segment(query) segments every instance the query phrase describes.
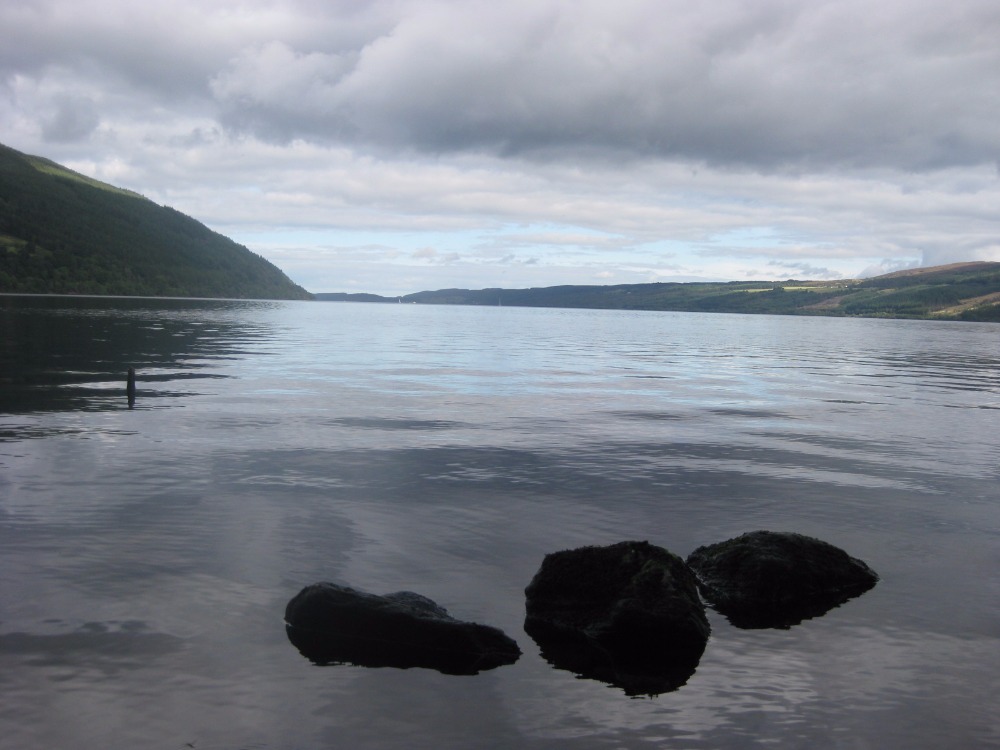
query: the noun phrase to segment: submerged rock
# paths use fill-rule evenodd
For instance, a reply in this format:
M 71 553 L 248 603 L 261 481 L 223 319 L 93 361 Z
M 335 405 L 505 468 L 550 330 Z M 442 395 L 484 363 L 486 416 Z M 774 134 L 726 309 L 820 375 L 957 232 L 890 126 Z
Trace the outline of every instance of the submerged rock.
M 521 652 L 515 641 L 496 628 L 455 619 L 433 601 L 416 593 L 404 591 L 380 596 L 331 583 L 318 583 L 306 587 L 287 604 L 285 615 L 286 629 L 289 639 L 305 657 L 317 664 L 352 664 L 369 667 L 428 668 L 448 674 L 469 675 L 516 662 Z
M 700 547 L 689 555 L 686 562 L 696 572 L 705 598 L 735 626 L 745 628 L 787 628 L 809 618 L 816 617 L 872 588 L 878 580 L 877 574 L 866 564 L 827 542 L 792 532 L 754 531 L 724 542 Z
M 629 541 L 603 547 L 586 547 L 548 554 L 527 589 L 525 630 L 538 644 L 544 657 L 556 667 L 618 686 L 630 695 L 663 693 L 682 686 L 695 671 L 711 630 L 698 594 L 696 579 L 680 557 L 646 542 Z

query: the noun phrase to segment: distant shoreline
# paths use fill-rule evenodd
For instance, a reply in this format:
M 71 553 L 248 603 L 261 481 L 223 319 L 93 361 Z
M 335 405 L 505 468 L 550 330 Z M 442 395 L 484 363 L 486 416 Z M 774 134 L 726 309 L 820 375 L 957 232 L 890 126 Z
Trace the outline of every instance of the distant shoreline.
M 968 262 L 896 272 L 868 279 L 725 282 L 669 282 L 599 286 L 558 286 L 523 289 L 447 289 L 394 296 L 341 292 L 313 294 L 318 302 L 403 303 L 457 305 L 697 312 L 968 321 L 1000 321 L 1000 262 Z

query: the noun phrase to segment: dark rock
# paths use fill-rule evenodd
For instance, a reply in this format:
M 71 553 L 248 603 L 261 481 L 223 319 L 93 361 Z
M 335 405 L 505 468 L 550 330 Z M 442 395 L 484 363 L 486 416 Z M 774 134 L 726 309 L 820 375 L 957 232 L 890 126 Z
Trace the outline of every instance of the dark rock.
M 369 667 L 428 668 L 448 674 L 469 675 L 515 662 L 522 653 L 516 643 L 497 628 L 455 619 L 444 609 L 426 597 L 407 591 L 379 596 L 331 583 L 318 583 L 306 587 L 288 603 L 285 614 L 286 630 L 290 640 L 304 656 L 317 664 L 352 664 Z
M 538 644 L 544 657 L 558 668 L 615 685 L 631 695 L 654 695 L 681 687 L 695 671 L 711 630 L 698 594 L 696 579 L 680 557 L 650 543 L 630 541 L 603 547 L 586 547 L 548 554 L 527 589 L 525 630 Z
M 705 598 L 735 626 L 743 628 L 787 628 L 809 618 L 816 617 L 872 588 L 878 580 L 877 574 L 863 562 L 850 556 L 844 551 L 824 541 L 790 532 L 754 531 L 718 544 L 699 547 L 688 556 L 687 563 L 696 572 Z

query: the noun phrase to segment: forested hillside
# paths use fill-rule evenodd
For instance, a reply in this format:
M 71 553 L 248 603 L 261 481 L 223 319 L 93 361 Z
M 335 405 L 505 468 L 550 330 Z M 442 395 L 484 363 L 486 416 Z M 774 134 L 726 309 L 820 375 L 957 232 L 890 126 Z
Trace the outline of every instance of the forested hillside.
M 180 212 L 156 204 L 139 195 L 93 180 L 40 157 L 32 157 L 0 145 L 0 292 L 284 299 L 308 299 L 312 296 L 265 259 Z
M 563 286 L 523 289 L 440 290 L 420 292 L 400 297 L 385 298 L 368 295 L 319 293 L 317 299 L 331 301 L 398 302 L 433 304 L 452 304 L 743 313 L 975 320 L 1000 320 L 1000 262 L 970 262 L 898 272 L 864 280 L 701 283 L 662 283 L 595 286 Z

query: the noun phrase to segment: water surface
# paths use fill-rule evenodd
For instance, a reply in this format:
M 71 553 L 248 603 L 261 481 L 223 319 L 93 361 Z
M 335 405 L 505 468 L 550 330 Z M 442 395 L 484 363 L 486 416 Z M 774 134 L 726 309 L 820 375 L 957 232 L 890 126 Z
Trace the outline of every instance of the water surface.
M 1000 746 L 993 696 L 1000 694 L 998 411 L 1000 407 L 1000 324 L 399 305 L 0 297 L 0 746 L 14 748 L 664 748 L 927 748 Z M 681 689 L 643 700 L 548 665 L 523 630 L 523 590 L 548 551 L 641 538 L 680 553 L 757 528 L 798 531 L 825 539 L 869 563 L 883 578 L 875 589 L 825 615 L 785 630 L 740 630 L 711 612 L 713 635 L 695 673 Z M 458 617 L 502 627 L 525 651 L 516 664 L 465 678 L 416 669 L 313 666 L 288 643 L 281 620 L 286 602 L 304 585 L 325 579 L 379 593 L 409 589 L 431 597 Z M 123 389 L 129 365 L 138 372 L 138 401 L 129 410 Z

